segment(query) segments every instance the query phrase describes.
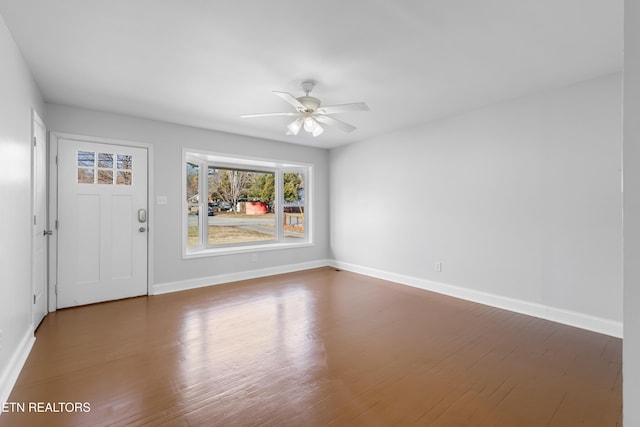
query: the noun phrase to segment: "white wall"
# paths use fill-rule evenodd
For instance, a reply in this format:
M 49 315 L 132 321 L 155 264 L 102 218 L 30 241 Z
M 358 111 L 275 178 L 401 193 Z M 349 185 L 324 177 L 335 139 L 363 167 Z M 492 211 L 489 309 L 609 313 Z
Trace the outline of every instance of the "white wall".
M 328 189 L 328 150 L 319 149 L 235 135 L 131 117 L 57 105 L 46 104 L 47 121 L 50 131 L 128 140 L 153 144 L 154 170 L 152 201 L 159 195 L 168 196 L 168 206 L 154 206 L 155 214 L 151 231 L 154 239 L 153 280 L 156 287 L 173 288 L 189 287 L 212 282 L 217 276 L 225 280 L 240 276 L 248 270 L 270 271 L 283 265 L 302 264 L 326 260 L 329 256 L 327 231 L 329 226 Z M 294 249 L 260 252 L 256 263 L 251 262 L 251 254 L 241 254 L 183 260 L 181 252 L 181 199 L 182 147 L 247 156 L 302 162 L 313 164 L 315 173 L 314 246 Z
M 31 318 L 31 240 L 31 143 L 31 109 L 35 108 L 42 116 L 44 109 L 41 96 L 11 35 L 0 17 L 0 126 L 0 331 L 0 403 L 5 400 L 19 370 L 26 350 L 33 338 L 33 330 Z
M 453 293 L 496 296 L 503 306 L 529 307 L 531 313 L 540 314 L 550 307 L 553 320 L 567 316 L 573 324 L 586 322 L 585 326 L 620 335 L 622 316 L 621 237 L 621 74 L 616 74 L 492 106 L 340 148 L 331 151 L 331 249 L 335 259 L 357 270 L 376 270 L 407 278 L 417 284 L 452 285 Z M 434 262 L 442 262 L 442 273 L 434 272 Z
M 640 20 L 640 2 L 626 0 L 625 5 L 625 39 L 624 92 L 624 259 L 624 327 L 623 360 L 623 414 L 625 426 L 636 426 L 640 425 L 640 351 L 640 166 L 640 28 L 637 24 Z

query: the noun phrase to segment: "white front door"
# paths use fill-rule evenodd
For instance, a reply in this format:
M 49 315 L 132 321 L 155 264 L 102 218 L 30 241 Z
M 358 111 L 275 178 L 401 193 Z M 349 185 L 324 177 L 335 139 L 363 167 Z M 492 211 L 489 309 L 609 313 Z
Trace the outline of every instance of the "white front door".
M 47 312 L 47 236 L 49 232 L 47 225 L 47 164 L 46 160 L 47 146 L 45 125 L 34 110 L 33 117 L 32 177 L 32 207 L 33 211 L 32 228 L 32 289 L 33 297 L 32 320 L 34 328 L 37 328 Z
M 58 143 L 58 270 L 57 307 L 62 308 L 147 294 L 147 150 L 143 148 L 73 140 L 60 139 Z

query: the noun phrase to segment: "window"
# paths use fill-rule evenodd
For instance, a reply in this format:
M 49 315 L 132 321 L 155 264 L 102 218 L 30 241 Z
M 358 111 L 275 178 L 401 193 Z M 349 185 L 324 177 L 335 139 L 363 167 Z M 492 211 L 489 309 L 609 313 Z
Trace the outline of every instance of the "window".
M 311 166 L 267 160 L 239 158 L 184 150 L 184 170 L 183 225 L 184 257 L 193 257 L 271 249 L 311 244 L 310 209 L 310 189 Z
M 131 185 L 132 181 L 131 171 L 132 161 L 132 155 L 82 151 L 77 151 L 77 167 L 78 175 L 77 182 L 83 184 L 92 184 L 96 183 L 100 184 L 117 185 Z

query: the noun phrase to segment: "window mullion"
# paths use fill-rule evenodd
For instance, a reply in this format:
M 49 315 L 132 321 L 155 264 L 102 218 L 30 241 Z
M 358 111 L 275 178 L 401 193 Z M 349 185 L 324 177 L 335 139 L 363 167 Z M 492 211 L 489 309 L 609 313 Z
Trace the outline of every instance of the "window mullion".
M 275 184 L 275 198 L 276 204 L 275 208 L 276 234 L 276 240 L 280 243 L 283 239 L 284 234 L 283 225 L 282 211 L 283 203 L 283 174 L 281 170 L 276 171 Z
M 205 248 L 208 246 L 208 189 L 208 175 L 207 177 L 208 167 L 206 163 L 200 163 L 199 172 L 199 218 L 198 218 L 200 226 L 200 247 Z

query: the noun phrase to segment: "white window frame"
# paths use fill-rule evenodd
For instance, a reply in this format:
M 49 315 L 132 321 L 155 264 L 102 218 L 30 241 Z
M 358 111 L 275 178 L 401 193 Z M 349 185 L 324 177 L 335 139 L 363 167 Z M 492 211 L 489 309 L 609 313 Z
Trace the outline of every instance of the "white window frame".
M 181 227 L 182 245 L 182 255 L 183 259 L 235 254 L 313 246 L 313 165 L 299 162 L 289 162 L 270 159 L 247 157 L 183 148 L 182 153 L 182 223 Z M 222 245 L 210 245 L 205 237 L 208 232 L 208 168 L 211 166 L 218 168 L 239 169 L 247 169 L 275 173 L 276 198 L 275 202 L 275 236 L 273 240 Z M 283 175 L 290 172 L 305 174 L 304 201 L 304 223 L 305 237 L 288 240 L 284 238 L 283 217 L 284 194 L 282 190 L 283 186 Z M 187 162 L 199 164 L 199 194 L 198 207 L 199 237 L 200 245 L 196 247 L 188 247 L 188 228 L 187 177 L 186 166 Z

